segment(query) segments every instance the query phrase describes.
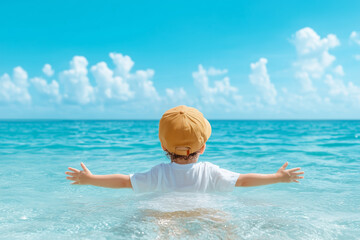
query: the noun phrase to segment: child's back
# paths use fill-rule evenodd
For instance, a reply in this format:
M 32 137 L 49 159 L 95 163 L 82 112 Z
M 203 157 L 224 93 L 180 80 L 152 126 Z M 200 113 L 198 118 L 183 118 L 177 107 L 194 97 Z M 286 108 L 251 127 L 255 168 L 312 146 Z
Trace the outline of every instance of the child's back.
M 169 163 L 163 163 L 153 167 L 149 172 L 132 174 L 130 176 L 132 186 L 135 192 L 141 192 L 158 191 L 167 192 L 171 191 L 190 192 L 203 192 L 226 191 L 232 191 L 240 174 L 223 169 L 209 162 L 201 162 L 185 164 L 178 164 L 174 162 Z

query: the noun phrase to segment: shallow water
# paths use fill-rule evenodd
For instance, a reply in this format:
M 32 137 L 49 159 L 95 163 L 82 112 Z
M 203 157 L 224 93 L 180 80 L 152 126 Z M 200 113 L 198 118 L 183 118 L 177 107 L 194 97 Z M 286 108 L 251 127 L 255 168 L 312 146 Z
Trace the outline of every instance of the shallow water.
M 273 174 L 285 161 L 289 161 L 289 168 L 301 166 L 305 173 L 305 179 L 299 184 L 280 184 L 249 188 L 238 188 L 227 194 L 214 194 L 156 193 L 135 195 L 130 189 L 111 189 L 71 185 L 64 174 L 68 166 L 80 168 L 79 163 L 83 161 L 94 174 L 131 173 L 147 170 L 156 164 L 168 161 L 161 149 L 157 136 L 158 121 L 0 121 L 0 239 L 210 239 L 359 239 L 360 233 L 360 121 L 210 121 L 213 131 L 204 155 L 200 156 L 200 161 L 208 161 L 230 170 L 242 173 L 255 172 Z

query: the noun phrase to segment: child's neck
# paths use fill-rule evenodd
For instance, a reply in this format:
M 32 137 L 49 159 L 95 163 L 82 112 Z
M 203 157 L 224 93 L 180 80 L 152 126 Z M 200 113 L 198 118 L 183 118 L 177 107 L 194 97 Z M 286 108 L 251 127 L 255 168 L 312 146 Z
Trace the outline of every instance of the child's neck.
M 198 159 L 188 160 L 180 159 L 176 159 L 171 161 L 178 164 L 187 164 L 196 163 Z

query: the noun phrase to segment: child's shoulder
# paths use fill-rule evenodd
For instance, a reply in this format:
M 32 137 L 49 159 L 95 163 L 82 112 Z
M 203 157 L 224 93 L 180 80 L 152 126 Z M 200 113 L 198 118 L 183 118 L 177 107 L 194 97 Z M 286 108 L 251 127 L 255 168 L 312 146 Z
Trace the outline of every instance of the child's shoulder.
M 213 168 L 219 168 L 219 166 L 210 162 L 206 161 L 202 161 L 198 162 L 189 164 L 178 164 L 170 162 L 166 163 L 160 163 L 152 167 L 152 170 L 156 170 L 161 169 L 171 168 L 171 166 L 175 166 L 174 165 L 178 167 L 179 166 L 185 168 L 192 167 L 192 166 L 196 167 Z
M 212 163 L 207 161 L 203 161 L 198 163 L 201 163 L 207 166 L 217 167 L 218 165 Z
M 206 169 L 215 169 L 219 168 L 219 166 L 210 162 L 206 161 L 202 161 L 197 163 L 199 166 L 200 167 Z

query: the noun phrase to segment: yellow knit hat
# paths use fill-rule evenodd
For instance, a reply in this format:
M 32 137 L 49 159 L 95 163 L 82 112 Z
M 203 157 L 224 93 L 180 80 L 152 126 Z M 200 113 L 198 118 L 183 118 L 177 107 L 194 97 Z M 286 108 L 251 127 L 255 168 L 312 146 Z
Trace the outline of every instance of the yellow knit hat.
M 160 120 L 159 127 L 159 138 L 162 145 L 165 148 L 170 152 L 179 155 L 188 155 L 199 150 L 205 143 L 211 135 L 211 126 L 207 119 L 206 120 L 201 112 L 194 108 L 183 105 L 171 109 L 165 112 Z

